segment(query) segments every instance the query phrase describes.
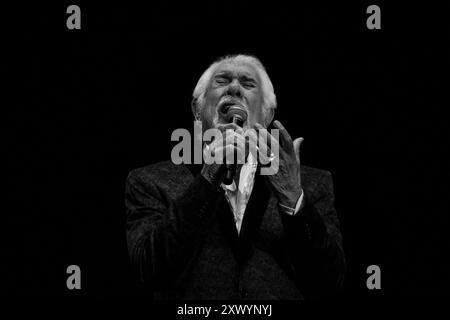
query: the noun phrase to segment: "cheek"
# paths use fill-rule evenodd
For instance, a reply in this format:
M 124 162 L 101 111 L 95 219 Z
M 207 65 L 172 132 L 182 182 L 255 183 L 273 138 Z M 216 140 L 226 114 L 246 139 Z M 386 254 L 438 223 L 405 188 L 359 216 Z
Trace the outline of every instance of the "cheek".
M 201 117 L 203 128 L 206 129 L 213 128 L 215 123 L 216 121 L 217 123 L 217 113 L 214 107 L 210 106 L 211 105 L 206 105 L 203 109 L 201 113 Z
M 214 104 L 215 105 L 218 101 L 221 96 L 221 91 L 216 88 L 211 88 L 209 89 L 208 89 L 205 95 L 205 100 L 208 105 Z
M 250 103 L 250 110 L 251 116 L 250 114 L 250 119 L 254 120 L 255 122 L 262 123 L 265 118 L 265 116 L 264 112 L 262 108 L 262 99 L 261 99 L 257 97 L 253 97 L 253 98 Z
M 248 122 L 250 126 L 252 126 L 256 123 L 263 125 L 265 124 L 265 118 L 264 114 L 260 111 L 256 112 L 252 112 L 249 117 Z

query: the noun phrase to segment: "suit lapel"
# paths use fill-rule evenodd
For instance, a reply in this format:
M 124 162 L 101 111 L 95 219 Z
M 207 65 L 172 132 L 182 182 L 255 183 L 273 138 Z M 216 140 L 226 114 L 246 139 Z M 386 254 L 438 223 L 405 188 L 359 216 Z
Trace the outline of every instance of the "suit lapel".
M 265 178 L 257 174 L 255 178 L 255 184 L 247 206 L 244 215 L 240 233 L 238 234 L 231 209 L 224 195 L 221 195 L 217 201 L 215 210 L 223 233 L 232 250 L 234 256 L 238 263 L 242 263 L 245 259 L 250 251 L 251 245 L 255 240 L 258 235 L 259 229 L 270 198 L 270 191 L 266 184 Z
M 259 229 L 270 198 L 270 191 L 266 184 L 264 177 L 257 172 L 255 179 L 254 187 L 245 211 L 238 241 L 239 250 L 238 257 L 240 261 L 244 260 L 248 253 L 252 243 L 258 235 Z
M 219 198 L 216 203 L 215 213 L 219 222 L 222 232 L 230 246 L 235 257 L 237 260 L 238 242 L 238 233 L 235 225 L 233 213 L 232 213 L 227 200 L 226 199 L 223 193 Z
M 234 216 L 224 194 L 219 197 L 214 210 L 220 225 L 222 231 L 231 248 L 236 260 L 240 263 L 244 260 L 249 252 L 252 243 L 258 235 L 259 229 L 270 198 L 271 194 L 264 177 L 260 175 L 259 167 L 255 175 L 254 186 L 244 214 L 240 233 L 238 234 L 234 220 Z M 200 172 L 201 166 L 190 165 L 188 168 L 194 177 Z

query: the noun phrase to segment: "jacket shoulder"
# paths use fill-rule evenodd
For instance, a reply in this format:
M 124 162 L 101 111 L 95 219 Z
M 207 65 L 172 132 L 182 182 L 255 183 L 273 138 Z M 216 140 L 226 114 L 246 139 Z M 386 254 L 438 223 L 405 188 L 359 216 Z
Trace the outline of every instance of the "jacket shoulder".
M 332 175 L 330 171 L 322 169 L 312 167 L 303 165 L 301 165 L 301 169 L 302 179 L 304 175 L 306 178 L 313 179 L 317 179 L 321 180 L 325 178 L 331 178 Z
M 325 170 L 311 167 L 307 166 L 301 165 L 301 179 L 303 189 L 308 193 L 317 195 L 327 190 L 333 192 L 333 184 L 332 175 L 330 171 Z
M 184 165 L 176 165 L 169 161 L 164 161 L 131 170 L 127 178 L 128 183 L 138 182 L 145 185 L 154 184 L 160 187 L 165 187 L 169 189 L 173 187 L 182 186 L 189 183 L 193 178 L 193 177 L 188 168 Z

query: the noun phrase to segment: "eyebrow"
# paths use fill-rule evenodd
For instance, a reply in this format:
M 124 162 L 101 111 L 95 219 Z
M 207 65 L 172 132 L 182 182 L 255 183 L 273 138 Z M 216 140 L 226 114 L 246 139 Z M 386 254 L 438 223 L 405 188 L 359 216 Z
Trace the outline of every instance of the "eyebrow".
M 245 75 L 241 75 L 243 76 L 239 77 L 245 81 L 249 81 L 257 83 L 257 80 L 251 76 Z
M 240 76 L 239 74 L 239 79 L 242 80 L 247 81 L 251 81 L 257 83 L 257 79 L 250 75 L 246 74 L 241 74 Z M 225 76 L 232 77 L 233 75 L 233 73 L 229 71 L 219 71 L 213 76 L 216 77 L 221 77 Z

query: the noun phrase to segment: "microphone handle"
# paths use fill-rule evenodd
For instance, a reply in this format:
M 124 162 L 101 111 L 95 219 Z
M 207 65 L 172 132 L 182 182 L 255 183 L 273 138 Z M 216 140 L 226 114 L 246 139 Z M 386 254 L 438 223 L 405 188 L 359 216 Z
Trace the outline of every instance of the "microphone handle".
M 226 175 L 223 181 L 223 184 L 227 185 L 231 185 L 233 181 L 234 175 L 235 177 L 236 167 L 236 163 L 231 163 L 233 164 L 226 164 L 227 170 Z M 240 117 L 236 115 L 234 115 L 231 122 L 236 124 L 241 127 L 242 127 L 243 123 L 243 119 Z M 236 158 L 232 159 L 235 160 L 236 160 Z

